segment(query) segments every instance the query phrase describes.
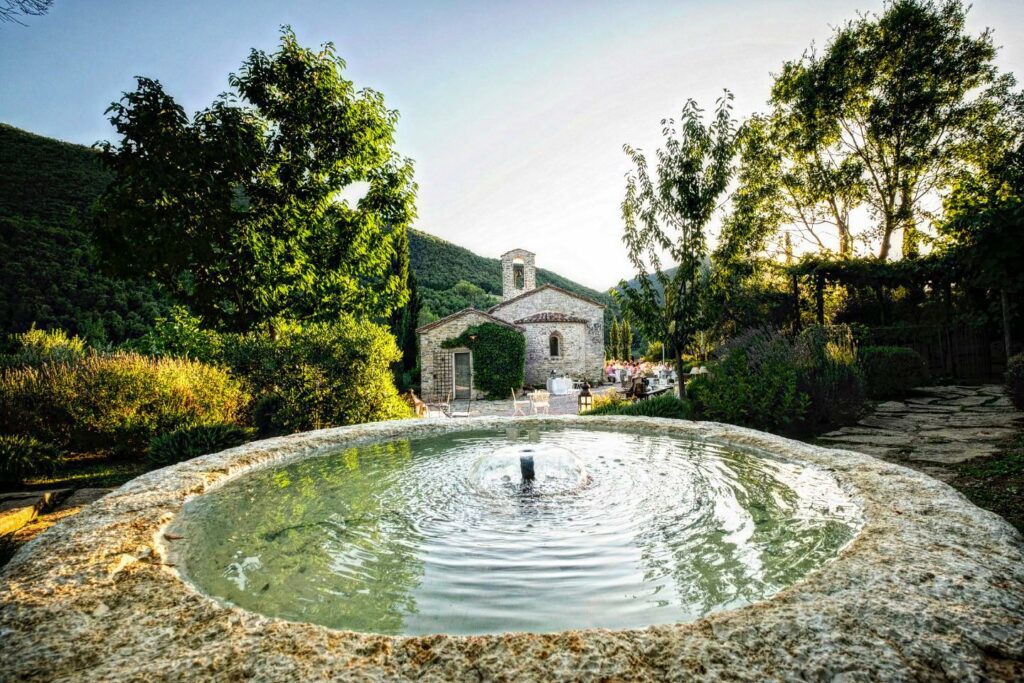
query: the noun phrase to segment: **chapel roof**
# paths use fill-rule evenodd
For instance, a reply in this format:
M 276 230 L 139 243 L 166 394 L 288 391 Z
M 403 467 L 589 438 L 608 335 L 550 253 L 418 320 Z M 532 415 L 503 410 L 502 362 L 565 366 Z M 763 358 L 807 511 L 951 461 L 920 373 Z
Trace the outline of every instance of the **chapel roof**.
M 468 314 L 476 314 L 488 319 L 491 322 L 515 329 L 519 329 L 517 326 L 505 320 L 496 317 L 487 312 L 470 307 L 461 310 L 432 322 L 416 328 L 416 333 L 421 333 L 457 319 Z

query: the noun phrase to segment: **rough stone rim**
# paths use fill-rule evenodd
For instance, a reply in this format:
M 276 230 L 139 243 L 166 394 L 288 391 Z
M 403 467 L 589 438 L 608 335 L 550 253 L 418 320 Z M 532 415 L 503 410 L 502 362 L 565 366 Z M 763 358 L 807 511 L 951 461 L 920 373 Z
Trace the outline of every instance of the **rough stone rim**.
M 798 677 L 826 680 L 849 673 L 849 678 L 943 678 L 975 680 L 1014 670 L 1024 659 L 1024 557 L 1020 535 L 1001 518 L 973 506 L 951 488 L 920 473 L 855 452 L 826 449 L 730 425 L 649 418 L 549 416 L 379 423 L 323 430 L 257 442 L 142 475 L 25 546 L 0 574 L 0 677 L 50 679 L 62 676 L 109 679 L 156 678 L 198 674 L 215 679 L 251 674 L 259 678 L 481 678 L 541 680 L 568 676 L 583 678 L 733 678 Z M 289 622 L 229 606 L 194 589 L 172 566 L 174 535 L 165 531 L 186 500 L 252 470 L 311 455 L 326 448 L 442 432 L 517 425 L 640 428 L 757 449 L 827 469 L 859 503 L 865 520 L 860 533 L 837 557 L 767 600 L 688 623 L 619 631 L 595 629 L 547 634 L 518 633 L 481 636 L 386 636 L 339 631 L 309 623 Z

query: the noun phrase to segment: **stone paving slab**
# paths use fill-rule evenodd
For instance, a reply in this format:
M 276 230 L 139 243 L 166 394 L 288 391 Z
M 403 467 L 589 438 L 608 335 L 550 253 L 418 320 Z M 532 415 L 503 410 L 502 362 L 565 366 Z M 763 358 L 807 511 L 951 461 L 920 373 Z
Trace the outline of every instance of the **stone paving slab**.
M 8 493 L 0 493 L 0 536 L 4 536 L 14 533 L 34 519 L 40 514 L 51 508 L 70 493 L 70 489 L 56 489 L 52 490 L 12 492 Z
M 974 387 L 956 385 L 922 388 L 903 401 L 886 401 L 876 405 L 873 413 L 861 419 L 856 425 L 848 426 L 821 436 L 819 442 L 832 447 L 860 451 L 879 458 L 909 465 L 947 481 L 952 475 L 946 466 L 997 453 L 1001 442 L 1024 430 L 1024 414 L 1014 408 L 1000 385 L 985 385 Z

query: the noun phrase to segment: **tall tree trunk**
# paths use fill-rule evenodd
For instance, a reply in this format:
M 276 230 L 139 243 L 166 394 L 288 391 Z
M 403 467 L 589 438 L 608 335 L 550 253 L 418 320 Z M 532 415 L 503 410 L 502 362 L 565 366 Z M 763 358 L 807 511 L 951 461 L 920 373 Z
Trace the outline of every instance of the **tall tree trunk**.
M 1007 293 L 1004 287 L 1000 292 L 1004 338 L 1005 355 L 1008 360 L 1012 352 L 1012 340 L 1010 323 L 1009 302 Z

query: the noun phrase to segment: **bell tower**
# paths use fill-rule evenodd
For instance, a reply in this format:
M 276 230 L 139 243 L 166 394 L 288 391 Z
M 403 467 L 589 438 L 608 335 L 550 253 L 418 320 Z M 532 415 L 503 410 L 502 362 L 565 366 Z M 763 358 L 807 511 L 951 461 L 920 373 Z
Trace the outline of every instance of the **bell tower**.
M 502 268 L 503 300 L 508 300 L 536 288 L 535 254 L 522 249 L 515 249 L 501 255 Z

